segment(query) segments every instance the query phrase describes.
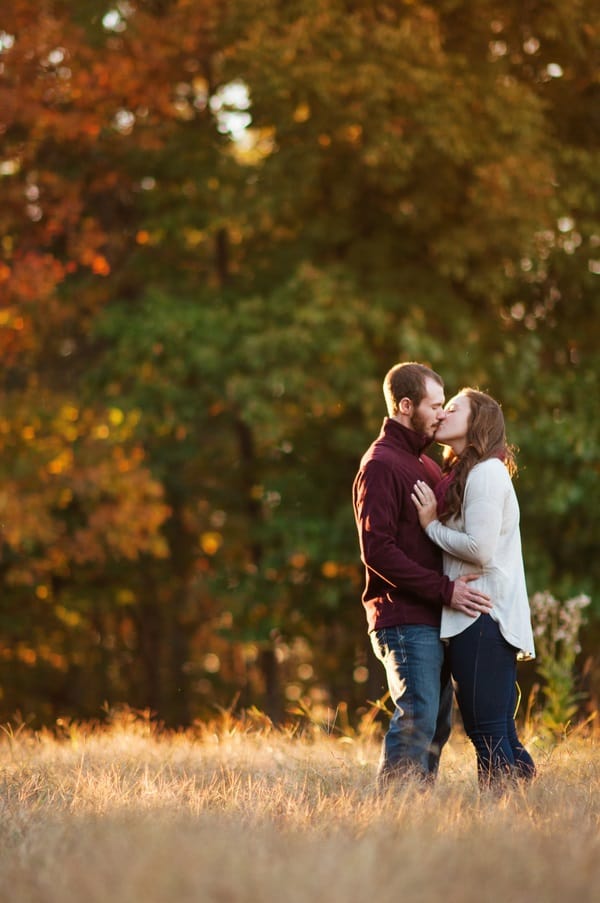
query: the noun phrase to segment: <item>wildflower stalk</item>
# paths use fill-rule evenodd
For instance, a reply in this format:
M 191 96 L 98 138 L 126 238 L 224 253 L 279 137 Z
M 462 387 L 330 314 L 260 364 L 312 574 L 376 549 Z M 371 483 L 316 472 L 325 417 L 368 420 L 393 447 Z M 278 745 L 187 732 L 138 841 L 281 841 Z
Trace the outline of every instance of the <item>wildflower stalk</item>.
M 544 732 L 556 738 L 564 736 L 585 694 L 576 690 L 575 663 L 577 655 L 581 650 L 579 633 L 585 619 L 583 609 L 590 604 L 590 597 L 581 594 L 562 603 L 547 591 L 534 594 L 530 601 L 537 656 L 537 672 L 544 681 L 542 689 L 544 700 L 543 708 L 540 714 L 540 722 Z

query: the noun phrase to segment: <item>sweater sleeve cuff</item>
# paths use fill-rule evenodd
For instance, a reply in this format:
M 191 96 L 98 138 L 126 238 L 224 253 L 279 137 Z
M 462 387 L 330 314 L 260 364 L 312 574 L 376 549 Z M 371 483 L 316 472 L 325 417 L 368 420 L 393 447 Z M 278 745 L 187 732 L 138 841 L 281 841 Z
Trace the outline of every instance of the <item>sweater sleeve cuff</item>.
M 447 576 L 444 576 L 444 583 L 442 587 L 442 596 L 444 605 L 450 607 L 453 593 L 454 589 L 454 582 L 450 580 Z

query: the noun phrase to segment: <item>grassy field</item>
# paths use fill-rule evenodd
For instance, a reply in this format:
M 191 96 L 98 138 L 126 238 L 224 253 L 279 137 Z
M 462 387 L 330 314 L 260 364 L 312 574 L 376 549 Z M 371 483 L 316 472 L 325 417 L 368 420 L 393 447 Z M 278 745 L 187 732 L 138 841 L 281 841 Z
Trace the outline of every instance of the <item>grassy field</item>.
M 217 724 L 178 734 L 160 732 L 150 721 L 125 713 L 109 726 L 64 725 L 59 733 L 4 730 L 0 743 L 0 901 L 15 903 L 162 903 L 182 901 L 249 903 L 280 901 L 320 903 L 447 903 L 600 901 L 600 761 L 594 736 L 570 738 L 550 751 L 535 750 L 540 775 L 531 786 L 495 798 L 477 793 L 473 753 L 458 732 L 445 752 L 437 786 L 424 792 L 409 784 L 377 798 L 373 782 L 379 745 L 377 737 L 334 737 L 315 729 L 304 735 L 271 729 L 266 723 L 241 724 L 225 717 Z

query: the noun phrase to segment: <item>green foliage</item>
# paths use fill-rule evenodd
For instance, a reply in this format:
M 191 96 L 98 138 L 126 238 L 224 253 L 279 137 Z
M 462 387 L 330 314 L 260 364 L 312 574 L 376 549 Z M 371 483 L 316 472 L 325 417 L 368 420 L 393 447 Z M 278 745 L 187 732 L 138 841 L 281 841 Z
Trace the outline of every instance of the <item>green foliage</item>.
M 599 200 L 593 54 L 600 27 L 599 13 L 588 3 L 535 5 L 447 0 L 438 4 L 259 0 L 175 0 L 107 8 L 98 2 L 51 4 L 42 17 L 34 0 L 18 0 L 5 15 L 0 58 L 7 112 L 0 165 L 3 193 L 0 263 L 3 412 L 2 577 L 6 603 L 4 648 L 22 650 L 2 661 L 6 715 L 21 704 L 45 717 L 80 704 L 69 693 L 84 661 L 94 662 L 85 711 L 117 697 L 183 723 L 240 693 L 242 703 L 265 706 L 273 678 L 268 656 L 277 654 L 283 679 L 298 682 L 291 665 L 301 653 L 312 661 L 301 692 L 360 705 L 366 694 L 352 673 L 366 662 L 360 567 L 350 502 L 350 485 L 362 453 L 378 431 L 384 411 L 380 382 L 390 365 L 401 358 L 426 360 L 444 375 L 449 393 L 468 383 L 490 390 L 504 405 L 510 437 L 520 447 L 518 484 L 529 587 L 599 596 L 600 566 L 594 543 L 599 531 L 600 431 L 597 340 Z M 234 115 L 251 120 L 234 138 Z M 51 669 L 57 678 L 52 695 L 44 692 Z M 51 635 L 54 659 L 42 641 Z
M 556 740 L 564 737 L 585 695 L 576 689 L 577 679 L 574 668 L 577 656 L 581 650 L 579 633 L 584 621 L 583 611 L 590 603 L 590 598 L 582 594 L 569 599 L 562 603 L 548 592 L 533 594 L 531 605 L 537 656 L 536 670 L 544 682 L 542 688 L 544 703 L 540 716 L 540 723 L 543 732 Z

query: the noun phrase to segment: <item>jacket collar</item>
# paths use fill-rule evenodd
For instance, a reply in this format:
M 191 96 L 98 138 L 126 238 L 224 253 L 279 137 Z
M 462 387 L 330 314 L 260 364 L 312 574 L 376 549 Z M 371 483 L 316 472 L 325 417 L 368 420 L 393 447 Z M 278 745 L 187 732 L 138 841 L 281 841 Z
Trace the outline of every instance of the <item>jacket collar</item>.
M 404 426 L 397 421 L 389 417 L 385 417 L 382 425 L 381 436 L 384 436 L 392 441 L 394 445 L 417 456 L 419 456 L 433 441 L 423 434 L 419 433 Z

